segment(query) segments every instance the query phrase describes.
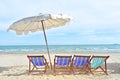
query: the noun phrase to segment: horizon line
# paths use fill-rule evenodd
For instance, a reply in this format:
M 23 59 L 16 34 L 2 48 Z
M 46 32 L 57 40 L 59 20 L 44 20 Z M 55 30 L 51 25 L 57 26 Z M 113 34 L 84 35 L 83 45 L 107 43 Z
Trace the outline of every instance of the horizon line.
M 47 46 L 57 46 L 57 45 L 64 46 L 68 46 L 71 45 L 69 46 L 73 45 L 77 45 L 75 46 L 80 45 L 120 45 L 120 44 L 116 43 L 110 44 L 106 44 L 102 43 L 104 44 L 51 44 Z M 33 44 L 35 45 L 31 44 L 30 45 L 28 44 L 21 45 L 17 44 L 15 45 L 0 45 L 1 46 L 45 46 L 47 45 L 39 45 Z

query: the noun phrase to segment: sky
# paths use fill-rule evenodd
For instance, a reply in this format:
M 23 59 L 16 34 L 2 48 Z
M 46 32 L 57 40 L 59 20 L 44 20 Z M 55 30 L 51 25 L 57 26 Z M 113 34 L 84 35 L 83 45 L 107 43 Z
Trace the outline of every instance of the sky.
M 28 35 L 16 35 L 15 31 L 11 31 L 7 32 L 7 30 L 12 23 L 20 19 L 31 16 L 36 16 L 40 14 L 38 13 L 53 14 L 57 14 L 61 13 L 70 15 L 72 18 L 72 19 L 69 23 L 64 26 L 59 27 L 57 28 L 46 30 L 46 32 L 49 46 L 50 45 L 72 45 L 91 44 L 120 44 L 120 0 L 0 0 L 0 45 L 45 45 L 45 41 L 44 39 L 43 32 L 41 31 L 33 33 L 29 33 Z

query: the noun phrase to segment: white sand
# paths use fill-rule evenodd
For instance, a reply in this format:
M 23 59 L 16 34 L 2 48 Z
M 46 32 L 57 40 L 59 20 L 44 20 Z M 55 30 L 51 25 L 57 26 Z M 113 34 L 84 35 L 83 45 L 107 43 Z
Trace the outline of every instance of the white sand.
M 115 53 L 104 54 L 96 53 L 98 54 L 94 54 L 95 55 L 108 55 L 111 57 L 107 60 L 108 66 L 108 71 L 109 75 L 107 76 L 108 75 L 103 75 L 102 73 L 102 75 L 98 73 L 94 75 L 90 74 L 88 75 L 84 74 L 76 75 L 70 74 L 72 75 L 58 75 L 54 76 L 51 71 L 51 73 L 50 74 L 49 70 L 45 73 L 47 74 L 32 75 L 28 75 L 28 60 L 26 56 L 28 54 L 0 54 L 0 80 L 120 80 L 120 53 L 114 54 Z M 52 62 L 53 64 L 54 55 L 56 54 L 52 54 L 51 56 Z M 90 54 L 91 53 L 87 54 L 82 54 L 84 55 L 94 55 L 93 54 Z M 46 54 L 45 56 L 49 62 L 48 56 Z M 72 54 L 61 54 L 64 55 L 74 55 Z M 34 55 L 36 54 L 31 54 Z

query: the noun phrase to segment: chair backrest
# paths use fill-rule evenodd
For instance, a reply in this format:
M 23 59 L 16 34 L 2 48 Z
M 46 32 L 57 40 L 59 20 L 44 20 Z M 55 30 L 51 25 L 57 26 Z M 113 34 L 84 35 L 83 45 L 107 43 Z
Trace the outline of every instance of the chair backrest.
M 90 56 L 84 56 L 78 55 L 74 55 L 72 61 L 72 66 L 80 67 L 81 65 L 81 67 L 84 66 L 89 63 Z
M 92 56 L 91 61 L 90 59 L 91 68 L 96 68 L 103 65 L 105 63 L 103 62 L 107 62 L 105 61 L 110 57 L 108 56 Z
M 71 57 L 73 56 L 59 56 L 55 55 L 55 59 L 54 60 L 56 65 L 59 66 L 69 66 L 71 62 Z
M 27 56 L 31 63 L 36 66 L 44 66 L 46 63 L 45 57 L 42 55 L 40 56 Z

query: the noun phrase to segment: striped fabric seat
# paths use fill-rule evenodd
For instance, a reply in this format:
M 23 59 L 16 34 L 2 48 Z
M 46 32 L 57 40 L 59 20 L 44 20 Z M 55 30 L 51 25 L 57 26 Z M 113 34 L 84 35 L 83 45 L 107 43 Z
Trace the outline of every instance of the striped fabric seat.
M 34 72 L 44 72 L 45 74 L 47 67 L 48 69 L 48 64 L 44 56 L 44 55 L 37 56 L 33 56 L 27 55 L 27 56 L 29 60 L 29 73 Z M 43 67 L 44 67 L 44 68 L 43 69 Z
M 56 72 L 58 74 L 60 72 L 68 73 L 68 75 L 71 71 L 70 67 L 71 61 L 72 56 L 63 56 L 55 55 L 54 62 L 54 72 L 56 76 Z
M 88 63 L 88 58 L 86 57 L 80 57 L 76 56 L 75 58 L 74 56 L 73 66 L 85 66 L 86 63 Z
M 74 74 L 78 72 L 81 73 L 81 72 L 88 73 L 89 69 L 88 71 L 89 67 L 89 62 L 90 56 L 84 56 L 78 55 L 74 55 L 72 61 L 72 65 L 71 63 L 72 70 Z
M 105 60 L 105 58 L 93 58 L 91 61 L 91 68 L 96 68 L 103 65 Z
M 58 57 L 56 61 L 57 61 L 56 64 L 58 66 L 68 66 L 70 63 L 70 59 L 72 58 L 63 58 L 65 57 L 61 58 L 63 57 Z
M 44 62 L 44 58 L 42 57 L 37 57 L 39 56 L 35 57 L 30 57 L 30 59 L 33 65 L 40 66 L 45 66 L 47 64 L 45 63 Z
M 98 69 L 102 69 L 99 71 L 100 73 L 101 71 L 105 73 L 107 75 L 108 75 L 107 70 L 107 58 L 108 60 L 109 56 L 92 56 L 90 60 L 90 70 L 93 75 L 94 70 L 95 71 L 97 71 L 98 73 Z

